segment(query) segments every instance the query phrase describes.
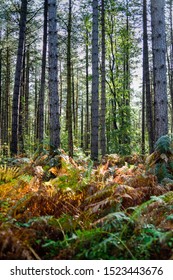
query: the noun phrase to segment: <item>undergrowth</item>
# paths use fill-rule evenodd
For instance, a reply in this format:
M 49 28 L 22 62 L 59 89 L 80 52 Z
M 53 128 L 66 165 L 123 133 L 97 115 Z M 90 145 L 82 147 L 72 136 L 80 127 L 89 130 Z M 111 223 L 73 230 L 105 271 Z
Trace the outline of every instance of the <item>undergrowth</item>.
M 4 165 L 0 167 L 0 259 L 121 259 L 173 259 L 173 191 L 171 161 L 172 163 L 172 142 L 167 137 L 159 140 L 154 153 L 148 157 L 146 163 L 137 155 L 122 158 L 116 155 L 105 156 L 99 165 L 95 165 L 88 159 L 83 158 L 72 160 L 65 153 L 60 153 L 52 157 L 45 152 L 24 164 L 18 160 L 18 167 Z M 161 163 L 167 168 L 165 172 L 158 171 Z

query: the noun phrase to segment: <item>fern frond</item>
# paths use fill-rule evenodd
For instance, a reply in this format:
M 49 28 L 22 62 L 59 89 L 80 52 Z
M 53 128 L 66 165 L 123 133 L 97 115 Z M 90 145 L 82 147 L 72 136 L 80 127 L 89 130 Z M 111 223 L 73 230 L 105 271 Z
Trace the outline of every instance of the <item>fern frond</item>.
M 3 260 L 16 260 L 14 259 L 21 260 L 30 260 L 34 259 L 33 255 L 30 250 L 28 250 L 27 246 L 20 240 L 18 236 L 15 236 L 13 230 L 9 229 L 11 228 L 7 228 L 5 229 L 1 229 L 0 232 L 0 259 Z
M 5 183 L 10 181 L 16 178 L 20 175 L 20 169 L 17 167 L 11 167 L 4 165 L 2 166 L 0 166 L 0 181 L 5 182 Z
M 155 144 L 155 150 L 159 151 L 161 154 L 164 153 L 170 152 L 170 148 L 171 140 L 169 136 L 167 135 L 163 135 L 165 136 L 162 136 L 159 138 Z
M 109 185 L 101 189 L 98 189 L 98 191 L 86 198 L 85 201 L 86 203 L 90 203 L 94 202 L 93 203 L 101 200 L 108 196 L 110 196 L 113 192 L 115 188 L 115 184 L 111 185 Z
M 110 213 L 102 218 L 96 221 L 93 225 L 101 226 L 104 230 L 109 231 L 111 231 L 112 229 L 116 230 L 114 229 L 118 230 L 123 227 L 124 223 L 132 222 L 132 219 L 124 213 L 122 212 L 112 212 L 114 213 Z
M 100 210 L 103 209 L 109 205 L 109 206 L 116 203 L 116 202 L 119 203 L 119 201 L 114 198 L 110 197 L 108 197 L 100 201 L 89 205 L 85 207 L 85 210 L 88 210 L 89 209 L 92 214 L 96 213 Z
M 173 175 L 169 172 L 168 167 L 168 165 L 164 162 L 160 162 L 162 163 L 157 163 L 155 167 L 155 174 L 157 177 L 159 182 L 160 182 L 165 178 L 173 179 Z

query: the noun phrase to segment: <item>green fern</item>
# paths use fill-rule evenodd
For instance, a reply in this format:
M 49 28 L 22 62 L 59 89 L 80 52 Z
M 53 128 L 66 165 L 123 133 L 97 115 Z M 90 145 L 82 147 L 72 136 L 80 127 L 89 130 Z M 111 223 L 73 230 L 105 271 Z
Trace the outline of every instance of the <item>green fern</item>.
M 170 191 L 166 193 L 159 197 L 166 203 L 168 203 L 172 204 L 173 202 L 173 191 Z
M 158 152 L 162 154 L 163 153 L 167 153 L 171 151 L 170 145 L 172 140 L 172 138 L 167 135 L 163 135 L 165 136 L 161 136 L 157 141 L 155 144 L 155 150 L 159 151 Z
M 110 213 L 102 218 L 98 220 L 93 224 L 98 225 L 99 225 L 106 231 L 110 231 L 108 232 L 115 231 L 121 231 L 126 224 L 133 223 L 133 220 L 124 213 L 122 212 L 113 212 L 115 213 Z
M 160 182 L 165 178 L 173 179 L 173 177 L 171 173 L 170 173 L 168 168 L 168 164 L 164 163 L 166 162 L 160 162 L 162 163 L 157 163 L 155 167 L 155 174 L 157 177 L 159 182 Z
M 83 178 L 84 176 L 83 181 L 86 185 L 91 179 L 91 177 L 93 169 L 93 162 L 91 159 L 88 163 L 88 166 L 85 172 L 84 173 Z
M 153 170 L 158 179 L 159 182 L 163 182 L 161 181 L 166 178 L 173 179 L 173 163 L 172 159 L 173 149 L 173 136 L 171 135 L 163 135 L 165 136 L 161 136 L 157 141 L 155 145 L 155 151 L 153 154 L 157 153 L 157 158 L 154 163 L 155 165 Z
M 18 200 L 16 204 L 13 205 L 10 209 L 8 214 L 13 217 L 15 218 L 18 212 L 24 212 L 24 211 L 26 208 L 26 206 L 28 202 L 32 195 L 31 193 L 28 193 L 19 200 Z
M 9 167 L 5 165 L 1 166 L 0 167 L 0 180 L 3 184 L 4 182 L 6 183 L 16 178 L 20 175 L 20 171 L 18 167 Z

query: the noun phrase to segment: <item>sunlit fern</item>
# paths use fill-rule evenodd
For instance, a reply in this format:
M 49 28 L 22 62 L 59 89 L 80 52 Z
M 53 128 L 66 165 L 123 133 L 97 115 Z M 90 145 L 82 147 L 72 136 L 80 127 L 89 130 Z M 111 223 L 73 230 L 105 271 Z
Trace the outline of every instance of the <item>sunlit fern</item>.
M 1 165 L 3 166 L 0 166 L 0 182 L 6 183 L 18 177 L 20 173 L 20 171 L 18 167 L 10 167 L 5 165 Z

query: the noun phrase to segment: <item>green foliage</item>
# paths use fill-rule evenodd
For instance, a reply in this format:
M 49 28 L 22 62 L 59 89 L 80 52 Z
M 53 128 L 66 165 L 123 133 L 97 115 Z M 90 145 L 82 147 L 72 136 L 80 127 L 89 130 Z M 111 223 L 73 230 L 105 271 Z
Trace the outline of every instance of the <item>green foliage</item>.
M 9 206 L 9 202 L 8 201 L 0 200 L 0 222 L 4 222 L 9 220 L 8 219 L 6 212 L 8 211 Z
M 155 144 L 155 150 L 162 154 L 162 153 L 166 153 L 171 152 L 171 147 L 170 145 L 172 141 L 172 137 L 168 135 L 163 135 L 165 136 L 161 136 L 157 141 Z
M 86 230 L 82 231 L 79 230 L 75 232 L 75 233 L 71 239 L 70 242 L 74 242 L 75 240 L 75 247 L 74 247 L 76 252 L 75 259 L 114 259 L 113 253 L 115 248 L 120 248 L 121 246 L 116 234 L 112 234 L 105 231 L 101 228 L 97 228 L 97 229 Z
M 173 142 L 172 135 L 163 135 L 165 136 L 161 136 L 157 141 L 155 145 L 155 151 L 148 157 L 150 168 L 150 170 L 154 172 L 154 173 L 157 177 L 159 182 L 161 182 L 166 179 L 173 179 Z
M 162 199 L 165 203 L 170 203 L 170 205 L 173 201 L 173 191 L 170 191 L 168 192 L 158 198 Z
M 151 252 L 155 250 L 159 250 L 157 249 L 160 247 L 156 246 L 156 242 L 160 239 L 159 238 L 162 234 L 160 231 L 156 230 L 154 226 L 152 225 L 146 225 L 137 236 L 133 236 L 134 241 L 135 239 L 135 245 L 134 243 L 136 250 L 135 255 L 137 259 L 150 259 Z
M 6 183 L 18 177 L 20 173 L 20 171 L 18 167 L 9 167 L 6 165 L 2 165 L 4 166 L 0 166 L 0 182 L 1 184 L 5 182 Z
M 24 195 L 23 197 L 16 202 L 17 203 L 13 205 L 9 210 L 9 215 L 15 217 L 17 217 L 15 216 L 19 213 L 25 212 L 24 211 L 26 208 L 28 202 L 32 195 L 31 193 Z
M 113 213 L 109 213 L 109 214 L 105 216 L 101 219 L 97 221 L 96 225 L 100 225 L 106 231 L 110 232 L 123 231 L 127 224 L 130 228 L 130 224 L 133 225 L 133 220 L 123 212 L 115 212 Z
M 68 174 L 63 174 L 57 177 L 51 181 L 51 183 L 54 187 L 64 189 L 70 190 L 72 191 L 78 188 L 79 188 L 79 174 L 78 170 L 74 169 L 70 169 L 72 170 L 69 170 Z
M 157 163 L 155 167 L 155 174 L 157 177 L 159 182 L 161 182 L 164 178 L 168 178 L 173 179 L 172 173 L 171 175 L 169 172 L 168 165 L 164 162 L 160 162 L 162 163 Z
M 44 244 L 42 244 L 42 248 L 45 249 L 45 257 L 43 258 L 48 259 L 50 259 L 58 254 L 61 249 L 65 249 L 67 246 L 66 241 L 62 241 L 58 240 L 56 241 L 49 239 L 45 239 L 44 242 Z
M 83 175 L 85 185 L 86 184 L 91 180 L 91 178 L 93 167 L 93 161 L 91 160 L 89 160 L 88 164 L 88 168 L 87 166 L 86 170 Z

